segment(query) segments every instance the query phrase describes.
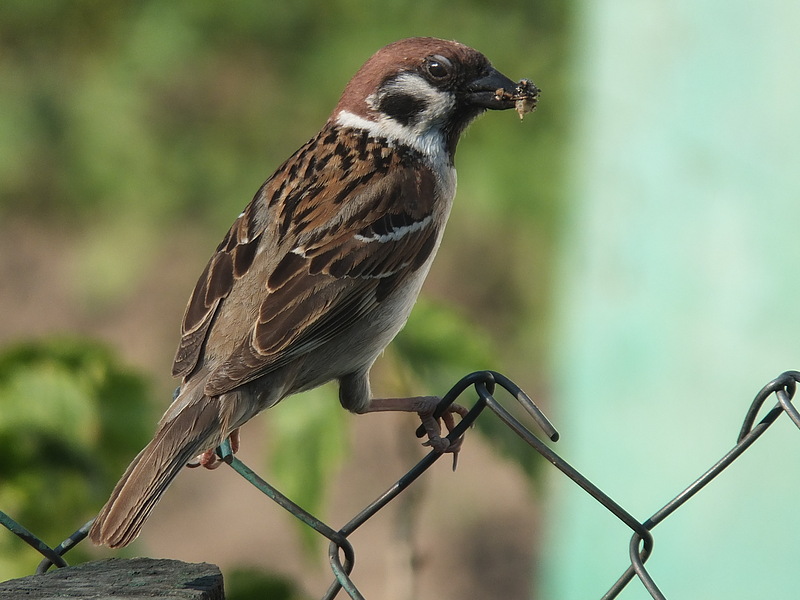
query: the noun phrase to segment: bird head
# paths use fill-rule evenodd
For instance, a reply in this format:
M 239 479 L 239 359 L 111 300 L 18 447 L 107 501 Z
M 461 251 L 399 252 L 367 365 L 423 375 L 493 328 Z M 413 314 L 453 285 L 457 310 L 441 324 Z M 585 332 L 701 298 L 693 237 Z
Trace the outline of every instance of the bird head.
M 340 125 L 367 129 L 372 135 L 409 146 L 429 155 L 444 150 L 451 160 L 461 133 L 475 118 L 488 109 L 504 110 L 516 107 L 511 92 L 518 84 L 495 69 L 483 54 L 461 43 L 433 38 L 409 38 L 387 45 L 374 54 L 349 81 L 331 118 Z

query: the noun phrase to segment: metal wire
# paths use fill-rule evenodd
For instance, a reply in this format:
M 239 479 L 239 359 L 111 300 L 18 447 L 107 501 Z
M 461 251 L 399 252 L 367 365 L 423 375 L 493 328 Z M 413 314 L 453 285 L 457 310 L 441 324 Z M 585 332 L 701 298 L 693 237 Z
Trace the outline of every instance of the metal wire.
M 4 512 L 0 511 L 0 523 L 45 557 L 45 559 L 60 567 L 67 566 L 66 561 L 57 553 L 34 534 L 13 519 Z
M 559 434 L 544 414 L 518 386 L 502 374 L 492 371 L 481 371 L 465 376 L 443 397 L 434 416 L 440 415 L 472 386 L 478 396 L 475 404 L 447 437 L 452 444 L 465 432 L 486 408 L 544 458 L 614 515 L 632 531 L 629 547 L 630 564 L 602 599 L 615 599 L 633 579 L 637 577 L 654 600 L 666 599 L 644 565 L 653 553 L 654 540 L 651 531 L 682 506 L 737 459 L 785 412 L 800 429 L 800 413 L 792 402 L 800 376 L 799 371 L 786 371 L 761 389 L 749 407 L 736 443 L 722 458 L 649 518 L 640 522 L 555 452 L 500 404 L 494 396 L 496 388 L 501 388 L 523 407 L 538 429 L 552 442 L 558 441 Z M 339 529 L 331 527 L 297 505 L 235 457 L 227 440 L 217 451 L 221 458 L 250 483 L 275 502 L 330 541 L 328 555 L 334 580 L 322 600 L 333 600 L 342 590 L 353 599 L 364 598 L 350 577 L 355 564 L 355 550 L 347 538 L 406 489 L 443 455 L 434 449 L 378 497 Z M 0 523 L 44 556 L 37 573 L 45 572 L 50 566 L 67 566 L 62 555 L 86 537 L 91 520 L 55 548 L 51 548 L 37 537 L 1 511 Z M 774 394 L 778 401 L 757 424 L 756 420 L 766 402 Z M 426 435 L 423 427 L 416 432 L 419 437 Z

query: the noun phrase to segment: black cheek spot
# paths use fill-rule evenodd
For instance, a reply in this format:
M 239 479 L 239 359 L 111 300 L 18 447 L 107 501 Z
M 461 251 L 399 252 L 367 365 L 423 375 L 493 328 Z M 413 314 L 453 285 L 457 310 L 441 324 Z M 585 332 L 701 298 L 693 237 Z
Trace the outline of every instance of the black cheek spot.
M 389 94 L 381 100 L 379 107 L 380 111 L 397 121 L 403 125 L 407 125 L 418 115 L 426 109 L 427 105 L 426 100 L 405 94 Z

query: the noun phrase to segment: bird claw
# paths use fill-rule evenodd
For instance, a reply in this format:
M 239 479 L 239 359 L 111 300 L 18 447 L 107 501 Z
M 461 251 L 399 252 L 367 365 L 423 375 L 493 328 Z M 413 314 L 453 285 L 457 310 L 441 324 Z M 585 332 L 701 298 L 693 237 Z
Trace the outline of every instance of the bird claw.
M 240 444 L 240 439 L 239 430 L 237 427 L 230 435 L 228 439 L 229 443 L 229 453 L 221 457 L 217 452 L 217 448 L 209 449 L 198 455 L 185 465 L 189 468 L 203 467 L 209 470 L 214 470 L 224 463 L 231 464 L 234 454 L 239 450 Z
M 422 445 L 431 448 L 438 453 L 451 453 L 453 457 L 453 470 L 456 470 L 459 453 L 463 443 L 463 435 L 451 442 L 448 438 L 441 435 L 442 430 L 440 421 L 444 422 L 446 430 L 450 433 L 455 429 L 456 424 L 453 416 L 455 412 L 462 418 L 468 414 L 468 408 L 455 403 L 448 406 L 440 418 L 435 418 L 433 414 L 439 399 L 433 398 L 438 401 L 431 407 L 418 412 L 428 438 Z
M 193 468 L 202 467 L 212 471 L 217 468 L 224 462 L 216 455 L 216 449 L 209 449 L 198 455 L 185 465 L 189 468 Z

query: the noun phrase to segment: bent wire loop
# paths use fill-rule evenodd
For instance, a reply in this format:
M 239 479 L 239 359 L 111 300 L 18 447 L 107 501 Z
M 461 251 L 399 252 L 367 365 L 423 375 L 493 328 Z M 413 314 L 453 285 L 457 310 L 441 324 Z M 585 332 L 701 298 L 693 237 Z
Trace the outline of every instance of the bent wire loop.
M 653 552 L 654 541 L 651 531 L 666 519 L 736 460 L 784 413 L 800 428 L 800 414 L 792 402 L 800 376 L 799 371 L 787 371 L 766 385 L 756 396 L 748 410 L 736 443 L 721 459 L 649 518 L 640 522 L 560 456 L 497 401 L 494 394 L 498 387 L 506 391 L 525 411 L 548 440 L 557 442 L 559 434 L 544 414 L 521 388 L 502 374 L 492 371 L 479 371 L 465 376 L 442 398 L 433 416 L 440 417 L 450 405 L 472 386 L 478 396 L 475 404 L 447 437 L 452 444 L 473 424 L 486 408 L 556 468 L 569 478 L 633 531 L 629 546 L 630 564 L 602 598 L 614 599 L 636 576 L 654 600 L 665 598 L 644 565 Z M 432 450 L 391 486 L 338 530 L 326 524 L 290 500 L 234 456 L 228 439 L 217 450 L 220 457 L 257 489 L 330 541 L 328 554 L 334 580 L 322 599 L 334 599 L 342 589 L 353 599 L 364 598 L 350 577 L 355 564 L 355 550 L 347 538 L 400 494 L 441 457 L 443 453 Z M 62 567 L 67 565 L 62 555 L 86 537 L 92 521 L 85 524 L 57 547 L 52 548 L 4 513 L 0 511 L 0 523 L 44 556 L 36 572 L 43 573 L 52 565 Z M 756 420 L 768 398 L 774 394 L 778 401 L 757 424 Z M 417 429 L 417 437 L 425 436 L 424 427 Z

